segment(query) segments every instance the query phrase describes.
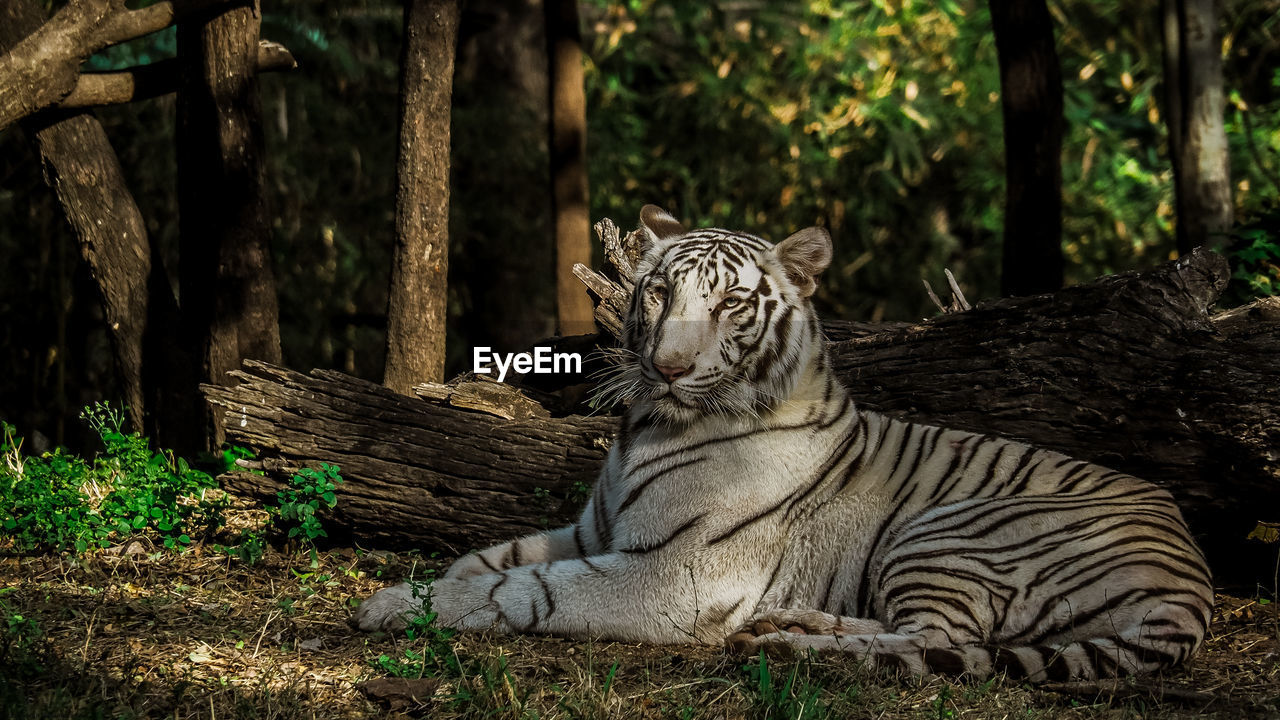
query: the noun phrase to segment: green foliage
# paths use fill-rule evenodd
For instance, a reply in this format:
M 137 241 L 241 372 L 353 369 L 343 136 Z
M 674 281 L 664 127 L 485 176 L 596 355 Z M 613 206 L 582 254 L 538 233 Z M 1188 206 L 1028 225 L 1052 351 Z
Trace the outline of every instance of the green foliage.
M 776 241 L 802 226 L 822 222 L 835 236 L 838 254 L 818 299 L 840 317 L 915 316 L 927 302 L 920 292 L 903 293 L 904 279 L 940 275 L 943 263 L 976 280 L 957 263 L 981 257 L 993 268 L 997 257 L 985 248 L 1000 229 L 1001 217 L 992 201 L 1001 191 L 998 72 L 984 4 L 975 2 L 933 4 L 826 2 L 767 5 L 759 11 L 727 10 L 708 5 L 652 1 L 623 6 L 610 2 L 595 43 L 588 75 L 595 213 L 631 222 L 640 200 L 660 200 L 693 224 L 750 229 Z
M 6 460 L 0 470 L 0 536 L 12 541 L 19 550 L 49 549 L 63 550 L 70 549 L 83 550 L 90 544 L 105 544 L 109 531 L 91 509 L 89 498 L 83 489 L 92 479 L 92 467 L 81 458 L 65 455 L 61 448 L 37 458 L 24 458 L 21 454 L 22 438 L 16 438 L 14 428 L 7 424 L 1 424 L 0 451 Z
M 951 688 L 947 686 L 942 686 L 931 702 L 931 708 L 930 717 L 936 720 L 953 720 L 956 716 L 955 711 L 948 705 L 952 698 L 952 692 Z
M 342 482 L 338 466 L 322 463 L 318 469 L 304 468 L 292 477 L 289 486 L 277 492 L 278 506 L 266 508 L 273 518 L 277 519 L 286 527 L 288 538 L 298 538 L 312 546 L 318 538 L 327 537 L 319 516 L 322 510 L 332 508 L 337 504 L 336 489 Z
M 1230 282 L 1219 303 L 1227 307 L 1243 304 L 1256 298 L 1280 295 L 1280 210 L 1273 210 L 1237 226 L 1233 231 L 1223 250 L 1231 264 L 1232 273 Z
M 219 545 L 214 548 L 221 551 L 247 565 L 256 565 L 262 558 L 266 551 L 267 541 L 260 531 L 252 530 L 245 530 L 240 532 L 233 543 L 228 546 Z
M 391 676 L 411 678 L 432 677 L 460 677 L 463 673 L 462 665 L 450 642 L 456 633 L 453 629 L 436 626 L 435 621 L 439 615 L 432 610 L 430 579 L 423 582 L 411 582 L 413 596 L 421 605 L 409 618 L 405 631 L 410 644 L 402 649 L 399 656 L 382 654 L 369 662 L 372 666 Z
M 191 534 L 221 527 L 226 499 L 209 492 L 218 486 L 211 476 L 190 467 L 186 461 L 165 450 L 152 450 L 144 437 L 123 430 L 123 413 L 101 402 L 86 408 L 81 416 L 98 436 L 105 448 L 90 462 L 59 449 L 36 457 L 22 457 L 21 440 L 7 423 L 0 428 L 0 453 L 5 459 L 0 471 L 0 534 L 20 550 L 83 551 L 91 547 L 104 547 L 129 535 L 142 532 L 158 538 L 167 549 L 190 544 Z
M 810 683 L 807 676 L 808 664 L 804 662 L 794 663 L 782 682 L 771 672 L 768 658 L 762 650 L 757 658 L 742 666 L 749 679 L 749 685 L 756 693 L 755 704 L 762 717 L 783 718 L 790 720 L 804 720 L 831 717 L 831 704 L 820 702 L 821 688 Z M 800 676 L 803 669 L 806 676 Z
M 572 487 L 566 502 L 574 509 L 580 509 L 584 507 L 591 496 L 592 490 L 592 486 L 586 482 L 580 481 L 575 481 Z
M 8 593 L 9 589 L 0 590 L 0 667 L 6 668 L 5 672 L 0 674 L 0 687 L 8 679 L 19 679 L 38 676 L 44 671 L 42 638 L 43 634 L 38 623 L 15 610 L 3 599 L 3 595 Z
M 987 4 L 976 0 L 930 3 L 821 0 L 805 3 L 713 4 L 650 0 L 595 0 L 590 6 L 592 36 L 587 77 L 593 214 L 632 224 L 641 202 L 658 201 L 693 223 L 751 229 L 775 240 L 807 224 L 822 223 L 832 231 L 837 254 L 817 296 L 823 312 L 841 317 L 917 318 L 928 309 L 917 278 L 936 279 L 944 266 L 954 270 L 972 299 L 997 295 L 1004 195 L 1001 87 Z M 1163 114 L 1159 14 L 1151 5 L 1071 0 L 1052 6 L 1064 87 L 1063 244 L 1069 283 L 1163 261 L 1173 254 L 1174 199 Z M 1223 75 L 1234 106 L 1226 114 L 1236 206 L 1240 217 L 1254 217 L 1280 190 L 1280 75 L 1263 59 L 1273 41 L 1277 3 L 1225 2 L 1227 63 Z
M 210 530 L 221 526 L 225 498 L 217 501 L 206 499 L 206 491 L 218 488 L 211 475 L 191 468 L 185 460 L 163 450 L 151 451 L 148 441 L 139 434 L 123 432 L 123 414 L 101 403 L 86 409 L 82 416 L 99 435 L 105 446 L 105 452 L 96 459 L 95 466 L 108 490 L 99 503 L 97 512 L 106 525 L 122 536 L 137 531 L 151 531 L 160 537 L 165 547 L 170 548 L 191 543 L 189 531 Z
M 224 473 L 243 470 L 236 462 L 240 460 L 247 460 L 255 458 L 255 453 L 250 449 L 234 445 L 227 445 L 217 456 L 219 467 L 219 472 Z M 261 470 L 255 470 L 250 473 L 259 475 L 263 474 Z

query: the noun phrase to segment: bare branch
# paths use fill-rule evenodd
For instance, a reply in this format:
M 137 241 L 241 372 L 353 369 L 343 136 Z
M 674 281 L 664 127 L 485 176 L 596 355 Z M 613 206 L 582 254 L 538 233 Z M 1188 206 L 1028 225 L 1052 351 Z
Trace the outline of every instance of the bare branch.
M 972 307 L 965 297 L 954 276 L 949 269 L 944 269 L 944 273 L 948 281 L 952 294 L 953 299 L 952 306 L 958 307 L 960 311 L 967 311 Z
M 91 55 L 111 45 L 138 38 L 167 27 L 180 19 L 215 8 L 228 8 L 242 5 L 244 0 L 191 0 L 179 3 L 163 2 L 137 10 L 126 10 L 122 0 L 72 0 L 45 23 L 0 58 L 0 132 L 22 118 L 58 104 L 75 90 L 80 76 L 80 65 Z
M 161 96 L 177 91 L 180 70 L 177 60 L 168 59 L 120 71 L 99 73 L 85 73 L 80 76 L 73 91 L 54 107 L 61 110 L 67 110 L 127 103 Z M 285 46 L 263 39 L 259 44 L 256 72 L 260 73 L 295 69 L 297 62 Z
M 922 278 L 922 282 L 930 299 L 939 310 L 944 313 L 948 312 L 947 307 L 942 302 L 933 289 L 927 279 Z
M 164 29 L 185 18 L 189 18 L 215 8 L 220 12 L 249 4 L 247 0 L 180 0 L 179 2 L 165 1 L 134 10 L 119 10 L 106 19 L 98 29 L 95 39 L 97 46 L 91 53 L 106 47 L 139 38 Z M 124 5 L 118 0 L 113 0 L 113 4 Z
M 971 304 L 967 301 L 954 276 L 949 269 L 943 269 L 952 293 L 952 300 L 950 304 L 944 305 L 932 288 L 928 280 L 922 280 L 929 297 L 942 313 L 949 314 L 971 310 Z

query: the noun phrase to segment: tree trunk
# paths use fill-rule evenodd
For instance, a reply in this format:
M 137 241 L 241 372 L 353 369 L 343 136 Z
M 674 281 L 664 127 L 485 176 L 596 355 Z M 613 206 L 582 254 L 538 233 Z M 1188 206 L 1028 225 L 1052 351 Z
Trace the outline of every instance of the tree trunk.
M 1185 254 L 1228 231 L 1232 225 L 1233 211 L 1229 172 L 1229 158 L 1223 118 L 1224 104 L 1221 46 L 1215 0 L 1162 0 L 1162 21 L 1166 123 L 1169 135 L 1169 150 L 1174 172 L 1177 213 L 1176 234 L 1179 253 Z
M 151 249 L 151 271 L 147 280 L 148 311 L 143 342 L 142 382 L 146 404 L 145 433 L 161 447 L 173 450 L 181 455 L 191 456 L 207 446 L 209 436 L 205 424 L 196 419 L 206 417 L 210 409 L 201 394 L 193 391 L 201 382 L 196 360 L 181 340 L 187 330 L 159 250 L 154 245 Z
M 468 0 L 461 14 L 453 90 L 453 117 L 467 119 L 451 128 L 452 145 L 470 150 L 452 155 L 450 284 L 459 290 L 453 294 L 450 340 L 464 348 L 488 346 L 503 352 L 519 350 L 556 333 L 555 260 L 548 145 L 549 87 L 545 14 L 542 0 Z M 486 212 L 494 197 L 502 197 L 503 214 Z M 513 232 L 509 217 L 520 217 L 519 229 Z
M 151 264 L 144 220 L 124 182 L 119 163 L 99 123 L 89 115 L 57 120 L 27 123 L 26 130 L 34 135 L 44 166 L 44 177 L 54 191 L 77 237 L 81 251 L 102 294 L 105 318 L 109 326 L 117 372 L 133 427 L 141 429 L 144 405 L 141 376 L 143 331 L 146 314 L 146 280 Z M 43 25 L 47 17 L 33 0 L 12 0 L 0 6 L 0 53 L 7 53 Z
M 271 225 L 265 198 L 264 144 L 256 73 L 260 13 L 257 4 L 239 7 L 202 22 L 182 23 L 178 33 L 179 56 L 184 70 L 178 101 L 178 179 L 180 210 L 181 306 L 187 331 L 185 344 L 198 363 L 202 381 L 221 384 L 231 381 L 226 375 L 248 357 L 278 363 L 281 356 L 277 305 L 269 244 Z M 220 424 L 209 414 L 199 425 L 205 425 L 214 448 L 222 442 Z
M 1064 264 L 1061 248 L 1061 148 L 1064 122 L 1061 75 L 1055 45 L 1052 21 L 1045 0 L 989 0 L 1001 76 L 1007 190 L 1002 262 L 1002 294 L 1006 296 L 1052 292 L 1062 287 Z
M 1273 519 L 1280 505 L 1280 375 L 1280 302 L 1260 302 L 1246 312 L 1211 319 L 1207 311 L 1228 277 L 1221 257 L 1200 252 L 1154 271 L 1116 276 L 1049 295 L 1000 300 L 919 324 L 895 324 L 878 333 L 859 327 L 831 347 L 835 366 L 859 404 L 910 420 L 1012 437 L 1148 478 L 1174 492 L 1221 576 L 1239 579 L 1272 567 L 1243 539 L 1257 520 Z M 224 408 L 231 438 L 260 451 L 262 468 L 285 472 L 322 461 L 340 464 L 347 480 L 335 521 L 356 537 L 381 544 L 462 550 L 566 520 L 603 459 L 616 418 L 551 415 L 490 381 L 423 388 L 430 401 L 409 398 L 334 372 L 316 371 L 309 376 L 254 364 L 238 388 L 206 388 L 211 401 Z M 269 498 L 278 487 L 279 476 L 233 475 L 225 479 L 230 490 Z M 627 293 L 619 284 L 606 292 Z
M 193 447 L 189 433 L 196 381 L 188 360 L 170 340 L 177 331 L 176 304 L 159 258 L 153 259 L 144 219 L 125 183 L 117 157 L 99 123 L 90 114 L 62 118 L 39 116 L 26 119 L 25 128 L 34 134 L 50 182 L 79 241 L 81 252 L 99 289 L 112 343 L 115 366 L 132 426 L 159 441 L 166 447 Z M 0 53 L 13 48 L 23 36 L 38 30 L 46 17 L 33 0 L 15 0 L 0 7 Z M 166 339 L 157 343 L 157 335 Z
M 405 34 L 401 68 L 401 112 L 397 175 L 396 242 L 388 303 L 387 355 L 383 384 L 400 393 L 409 394 L 416 383 L 443 380 L 444 370 L 447 310 L 448 232 L 451 106 L 452 82 L 459 11 L 457 0 L 410 0 L 405 9 Z
M 557 310 L 559 333 L 565 336 L 594 332 L 592 302 L 572 271 L 576 264 L 591 265 L 591 255 L 586 148 L 587 125 L 580 23 L 577 0 L 545 0 L 545 8 L 549 77 L 550 133 L 549 137 L 553 216 L 556 256 Z
M 151 272 L 150 246 L 144 220 L 126 185 L 119 162 L 99 122 L 91 116 L 80 115 L 45 125 L 31 124 L 44 165 L 45 179 L 54 189 L 78 239 L 81 252 L 102 295 L 104 316 L 110 331 L 116 370 L 132 427 L 142 431 L 144 425 L 145 398 L 142 384 L 143 340 L 148 312 L 148 278 Z

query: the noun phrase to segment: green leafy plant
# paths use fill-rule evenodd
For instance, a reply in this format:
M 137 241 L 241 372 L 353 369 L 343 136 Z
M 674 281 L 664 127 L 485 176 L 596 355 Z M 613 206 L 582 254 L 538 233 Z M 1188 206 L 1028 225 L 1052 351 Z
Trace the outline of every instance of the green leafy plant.
M 1280 295 L 1280 210 L 1275 210 L 1243 223 L 1232 231 L 1229 241 L 1223 251 L 1231 264 L 1232 275 L 1227 289 L 1220 300 L 1221 304 L 1234 306 L 1248 302 L 1256 298 Z
M 43 633 L 38 623 L 11 608 L 7 602 L 0 597 L 0 667 L 8 668 L 4 674 L 11 677 L 32 677 L 40 675 L 44 670 L 41 645 Z M 6 588 L 0 595 L 6 594 L 10 589 Z
M 930 716 L 936 720 L 951 720 L 957 716 L 954 711 L 949 705 L 953 695 L 951 687 L 943 686 L 932 699 Z
M 339 466 L 322 463 L 319 468 L 304 468 L 292 477 L 289 486 L 277 492 L 278 506 L 267 508 L 274 518 L 278 518 L 287 528 L 287 537 L 298 538 L 313 546 L 317 538 L 328 537 L 319 516 L 322 510 L 333 508 L 337 504 L 336 489 L 342 482 Z
M 60 448 L 39 457 L 23 457 L 21 453 L 22 439 L 17 437 L 12 426 L 3 423 L 0 427 L 0 452 L 4 458 L 0 474 L 0 530 L 20 551 L 47 548 L 58 550 L 75 549 L 80 552 L 90 545 L 105 544 L 110 531 L 92 509 L 90 499 L 84 489 L 94 481 L 92 467 L 79 457 L 66 455 Z
M 432 608 L 430 580 L 410 583 L 414 599 L 419 603 L 419 608 L 409 617 L 405 631 L 411 646 L 402 648 L 400 656 L 392 656 L 385 653 L 370 661 L 371 665 L 385 673 L 396 677 L 417 678 L 428 676 L 460 677 L 463 671 L 461 663 L 450 642 L 457 633 L 453 629 L 436 626 L 438 615 Z M 435 572 L 428 571 L 428 579 Z
M 591 496 L 592 490 L 592 485 L 582 481 L 575 481 L 566 500 L 570 507 L 580 509 L 584 507 Z
M 251 450 L 247 448 L 235 445 L 228 445 L 220 452 L 219 457 L 221 461 L 220 472 L 226 473 L 243 469 L 236 462 L 240 460 L 250 460 L 256 457 L 255 453 Z M 262 470 L 250 470 L 252 474 L 262 475 Z
M 59 448 L 38 457 L 24 457 L 21 452 L 21 440 L 7 423 L 0 428 L 0 454 L 4 459 L 0 474 L 0 534 L 22 551 L 42 549 L 83 552 L 91 547 L 105 547 L 125 536 L 142 532 L 156 536 L 167 549 L 190 544 L 192 533 L 221 527 L 227 500 L 211 476 L 192 467 L 166 450 L 153 450 L 141 435 L 124 431 L 124 413 L 102 402 L 85 408 L 81 416 L 100 437 L 104 449 L 92 462 L 70 454 Z
M 99 435 L 106 448 L 94 464 L 109 489 L 99 502 L 98 513 L 106 524 L 121 535 L 144 530 L 155 531 L 167 549 L 191 543 L 189 531 L 215 529 L 223 524 L 222 510 L 227 506 L 225 496 L 213 501 L 206 492 L 217 488 L 217 482 L 208 474 L 190 467 L 187 461 L 164 450 L 152 451 L 147 440 L 137 433 L 126 433 L 123 429 L 123 413 L 100 403 L 85 409 L 82 416 Z
M 267 543 L 262 533 L 256 530 L 247 529 L 240 532 L 233 543 L 229 545 L 218 545 L 215 549 L 221 551 L 247 565 L 256 565 L 261 559 L 265 553 Z

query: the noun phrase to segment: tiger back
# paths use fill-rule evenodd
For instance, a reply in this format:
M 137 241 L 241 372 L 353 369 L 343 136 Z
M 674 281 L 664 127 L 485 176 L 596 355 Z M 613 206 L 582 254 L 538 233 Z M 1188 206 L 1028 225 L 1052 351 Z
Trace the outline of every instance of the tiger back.
M 810 297 L 831 257 L 830 237 L 820 228 L 803 229 L 775 246 L 755 236 L 716 229 L 687 231 L 667 213 L 646 205 L 640 219 L 648 243 L 639 265 L 618 364 L 600 389 L 601 399 L 630 405 L 583 515 L 570 526 L 497 545 L 457 561 L 432 587 L 432 607 L 446 626 L 660 643 L 725 643 L 741 652 L 773 647 L 848 653 L 871 665 L 982 676 L 999 671 L 1033 680 L 1124 675 L 1176 665 L 1191 655 L 1203 640 L 1213 600 L 1209 569 L 1168 493 L 1138 478 L 1002 438 L 898 421 L 858 408 L 832 373 Z M 381 591 L 359 607 L 355 621 L 366 629 L 401 626 L 416 604 L 404 584 Z

